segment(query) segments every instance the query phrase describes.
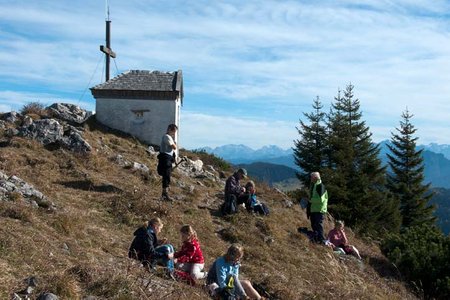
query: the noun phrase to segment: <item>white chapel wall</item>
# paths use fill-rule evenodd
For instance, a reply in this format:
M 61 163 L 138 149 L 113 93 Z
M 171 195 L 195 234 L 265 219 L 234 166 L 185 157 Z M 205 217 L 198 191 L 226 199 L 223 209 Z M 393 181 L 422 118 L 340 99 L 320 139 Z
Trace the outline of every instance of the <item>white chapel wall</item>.
M 172 123 L 179 125 L 179 109 L 177 113 L 177 105 L 179 105 L 179 101 L 169 100 L 148 100 L 126 99 L 115 99 L 101 98 L 96 100 L 96 117 L 99 122 L 107 126 L 130 134 L 150 144 L 160 145 L 161 138 L 167 130 L 167 126 Z

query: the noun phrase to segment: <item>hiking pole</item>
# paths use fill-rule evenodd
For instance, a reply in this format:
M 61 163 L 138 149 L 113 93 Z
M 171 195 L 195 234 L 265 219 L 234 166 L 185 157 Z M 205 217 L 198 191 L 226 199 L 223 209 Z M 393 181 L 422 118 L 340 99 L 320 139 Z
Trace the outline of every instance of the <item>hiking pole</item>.
M 179 158 L 181 159 L 177 162 L 175 164 L 172 169 L 173 170 L 178 167 L 181 163 L 187 161 L 187 157 L 185 156 Z

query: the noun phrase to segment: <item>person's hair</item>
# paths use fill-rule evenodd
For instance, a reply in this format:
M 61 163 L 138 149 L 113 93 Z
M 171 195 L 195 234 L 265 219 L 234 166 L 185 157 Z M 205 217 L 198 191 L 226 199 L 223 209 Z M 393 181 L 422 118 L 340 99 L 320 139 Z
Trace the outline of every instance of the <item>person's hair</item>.
M 320 173 L 318 172 L 312 172 L 311 175 L 311 177 L 319 179 L 321 178 L 320 175 Z
M 344 221 L 342 220 L 336 220 L 335 223 L 335 227 L 339 226 L 343 227 L 344 225 Z
M 178 130 L 178 127 L 174 124 L 170 124 L 169 126 L 168 124 L 167 132 L 171 131 Z
M 194 230 L 192 226 L 188 225 L 184 225 L 180 228 L 180 232 L 184 234 L 188 235 L 189 239 L 189 240 L 198 239 L 196 231 Z
M 148 222 L 148 226 L 163 225 L 163 224 L 160 218 L 156 217 L 154 218 L 153 218 L 149 221 Z
M 230 260 L 234 259 L 239 256 L 239 257 L 243 255 L 243 248 L 241 245 L 237 244 L 232 244 L 228 249 L 226 255 L 226 257 Z
M 256 189 L 256 185 L 255 185 L 254 181 L 251 180 L 247 182 L 245 186 L 246 190 L 250 188 L 251 187 L 253 187 L 253 189 Z

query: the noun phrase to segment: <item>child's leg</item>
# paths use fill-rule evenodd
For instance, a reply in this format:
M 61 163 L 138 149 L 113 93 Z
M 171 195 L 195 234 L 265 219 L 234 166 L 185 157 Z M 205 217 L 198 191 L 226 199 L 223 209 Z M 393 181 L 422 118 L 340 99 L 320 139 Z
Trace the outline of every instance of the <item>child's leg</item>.
M 206 278 L 207 274 L 207 272 L 203 272 L 202 270 L 204 269 L 204 264 L 195 263 L 190 265 L 192 265 L 192 267 L 190 271 L 191 277 L 195 280 Z
M 254 289 L 250 281 L 246 280 L 240 280 L 240 282 L 248 297 L 249 297 L 252 299 L 261 299 L 261 297 L 259 293 Z

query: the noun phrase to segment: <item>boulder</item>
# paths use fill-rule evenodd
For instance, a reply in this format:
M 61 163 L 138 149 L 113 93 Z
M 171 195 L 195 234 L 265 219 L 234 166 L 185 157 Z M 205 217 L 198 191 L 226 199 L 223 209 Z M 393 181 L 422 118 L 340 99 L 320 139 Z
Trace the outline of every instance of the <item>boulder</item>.
M 19 128 L 19 136 L 25 137 L 36 140 L 45 145 L 57 143 L 63 139 L 64 133 L 64 129 L 62 125 L 57 121 L 53 119 L 44 119 L 35 121 L 28 126 L 24 126 Z
M 56 208 L 53 203 L 42 193 L 26 182 L 18 177 L 13 175 L 9 177 L 5 174 L 0 171 L 0 200 L 6 200 L 10 199 L 11 193 L 17 193 L 21 195 L 32 207 L 41 207 L 52 210 Z
M 56 119 L 44 119 L 43 120 L 31 121 L 31 123 L 27 122 L 24 126 L 20 127 L 17 134 L 19 136 L 36 140 L 44 145 L 59 145 L 71 151 L 83 153 L 90 152 L 92 148 L 87 141 L 83 139 L 79 130 L 72 126 L 68 126 L 66 131 L 64 128 Z
M 55 103 L 46 108 L 50 114 L 56 118 L 66 121 L 70 123 L 79 124 L 83 123 L 89 116 L 89 113 L 85 110 L 76 105 L 67 103 Z
M 37 297 L 37 300 L 57 300 L 59 299 L 55 294 L 47 292 L 45 292 L 41 294 Z
M 1 119 L 5 121 L 10 123 L 14 123 L 20 120 L 21 119 L 21 115 L 18 113 L 14 111 L 9 112 L 2 115 Z

